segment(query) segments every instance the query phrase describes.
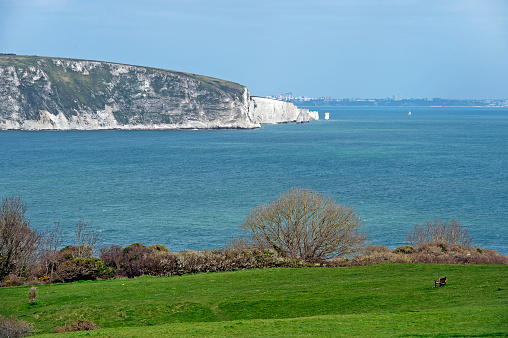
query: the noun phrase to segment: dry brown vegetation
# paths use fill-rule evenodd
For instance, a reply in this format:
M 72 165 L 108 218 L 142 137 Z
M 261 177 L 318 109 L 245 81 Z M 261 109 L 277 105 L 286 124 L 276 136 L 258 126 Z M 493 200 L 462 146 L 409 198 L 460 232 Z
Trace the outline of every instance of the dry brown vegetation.
M 88 331 L 100 329 L 96 324 L 89 320 L 83 319 L 79 319 L 67 325 L 60 327 L 56 328 L 55 331 L 57 333 L 69 332 L 84 331 Z
M 366 238 L 359 230 L 363 223 L 359 216 L 355 213 L 353 208 L 338 204 L 326 195 L 312 191 L 308 189 L 292 188 L 273 201 L 268 204 L 255 207 L 249 213 L 240 228 L 248 233 L 251 239 L 257 247 L 273 247 L 281 256 L 299 259 L 309 262 L 315 262 L 358 252 L 363 248 Z
M 389 263 L 493 264 L 508 264 L 508 258 L 495 251 L 472 246 L 472 239 L 457 220 L 446 222 L 436 220 L 415 226 L 415 230 L 408 236 L 408 244 L 392 250 L 385 246 L 369 246 L 360 251 L 366 236 L 358 231 L 361 221 L 352 209 L 337 204 L 325 196 L 303 189 L 292 189 L 270 204 L 253 208 L 242 227 L 252 236 L 230 240 L 224 248 L 200 251 L 189 250 L 174 252 L 159 244 L 146 246 L 137 242 L 125 247 L 114 245 L 100 248 L 100 258 L 94 257 L 101 238 L 82 220 L 76 226 L 74 244 L 58 249 L 64 240 L 57 221 L 53 230 L 45 233 L 38 233 L 30 229 L 29 222 L 25 217 L 26 205 L 19 197 L 3 198 L 0 212 L 0 286 L 10 286 L 123 277 L 133 277 L 145 275 L 164 276 L 260 268 L 316 266 L 350 266 Z M 36 294 L 32 294 L 29 300 L 34 303 Z
M 190 273 L 201 273 L 272 267 L 295 267 L 307 265 L 301 260 L 282 257 L 273 249 L 259 249 L 248 246 L 225 249 L 220 249 L 200 251 L 188 250 L 177 252 L 171 252 L 161 245 L 147 247 L 139 243 L 135 243 L 123 248 L 115 245 L 102 249 L 101 259 L 109 266 L 115 268 L 115 277 L 133 277 L 145 275 L 162 276 L 180 275 Z
M 469 234 L 467 229 L 464 229 L 458 220 L 454 219 L 447 221 L 437 219 L 433 221 L 427 221 L 420 225 L 415 225 L 413 232 L 406 235 L 407 242 L 412 246 L 416 246 L 428 243 L 437 242 L 453 244 L 458 244 L 466 246 L 471 246 L 473 243 L 473 239 Z
M 7 337 L 12 338 L 21 337 L 25 337 L 32 334 L 35 330 L 33 324 L 25 322 L 26 321 L 19 320 L 12 316 L 9 318 L 4 317 L 0 315 L 0 337 Z
M 19 274 L 24 267 L 33 263 L 38 249 L 37 245 L 40 239 L 40 234 L 30 228 L 29 224 L 30 222 L 25 215 L 27 207 L 25 202 L 18 196 L 13 196 L 8 198 L 2 198 L 0 209 L 0 280 L 10 274 Z
M 416 247 L 404 246 L 391 250 L 385 246 L 369 246 L 363 253 L 350 258 L 337 258 L 323 263 L 324 266 L 349 266 L 370 265 L 388 263 L 425 263 L 448 264 L 508 264 L 508 257 L 500 254 L 493 250 L 484 249 L 479 247 L 474 247 L 458 244 L 454 244 L 439 242 L 424 243 Z

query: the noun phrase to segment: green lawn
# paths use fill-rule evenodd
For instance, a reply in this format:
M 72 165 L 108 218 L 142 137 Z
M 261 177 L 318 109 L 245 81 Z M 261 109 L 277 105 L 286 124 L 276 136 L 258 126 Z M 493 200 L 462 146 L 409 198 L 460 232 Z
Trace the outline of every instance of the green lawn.
M 169 335 L 202 336 L 294 336 L 302 335 L 345 336 L 508 336 L 508 265 L 478 265 L 388 264 L 362 267 L 278 269 L 254 270 L 160 278 L 150 277 L 38 286 L 39 294 L 34 305 L 28 305 L 28 287 L 0 288 L 0 314 L 7 316 L 14 314 L 17 318 L 32 322 L 41 333 L 49 333 L 53 329 L 80 318 L 90 319 L 103 329 L 97 331 L 66 334 L 73 336 L 91 335 L 104 336 L 152 336 Z M 435 278 L 447 276 L 448 285 L 441 288 L 433 288 Z

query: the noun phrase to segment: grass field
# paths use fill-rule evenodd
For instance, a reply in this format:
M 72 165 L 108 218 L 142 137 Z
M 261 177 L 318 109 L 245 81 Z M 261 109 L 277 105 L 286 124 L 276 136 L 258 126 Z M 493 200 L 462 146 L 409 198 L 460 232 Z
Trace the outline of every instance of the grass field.
M 361 267 L 337 268 L 313 268 L 250 270 L 220 273 L 189 275 L 162 278 L 148 277 L 38 286 L 39 294 L 35 304 L 28 305 L 28 287 L 0 288 L 0 314 L 7 316 L 14 314 L 17 318 L 34 323 L 40 334 L 49 333 L 55 328 L 81 318 L 90 319 L 103 329 L 97 331 L 62 334 L 62 336 L 162 336 L 166 335 L 197 336 L 410 336 L 418 337 L 431 336 L 508 336 L 508 265 L 475 265 L 387 264 Z M 447 276 L 448 285 L 434 289 L 434 279 Z

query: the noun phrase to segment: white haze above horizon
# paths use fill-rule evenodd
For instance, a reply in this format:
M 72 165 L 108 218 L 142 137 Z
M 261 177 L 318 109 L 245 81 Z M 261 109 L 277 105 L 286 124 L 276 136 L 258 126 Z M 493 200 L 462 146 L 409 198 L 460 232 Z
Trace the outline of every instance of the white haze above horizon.
M 190 0 L 186 1 L 164 0 L 135 1 L 131 0 L 0 0 L 0 53 L 8 53 L 88 59 L 115 62 L 183 71 L 230 80 L 247 86 L 252 95 L 262 96 L 290 92 L 297 96 L 345 98 L 353 97 L 382 98 L 399 94 L 403 97 L 428 98 L 435 97 L 465 99 L 508 99 L 508 0 L 396 0 L 278 1 Z

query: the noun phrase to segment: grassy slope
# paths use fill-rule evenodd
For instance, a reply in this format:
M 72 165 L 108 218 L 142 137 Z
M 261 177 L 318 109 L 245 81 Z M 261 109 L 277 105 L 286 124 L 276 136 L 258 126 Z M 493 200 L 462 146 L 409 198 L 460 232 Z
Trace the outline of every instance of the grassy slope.
M 313 268 L 256 270 L 162 278 L 146 277 L 141 278 L 40 286 L 36 305 L 28 305 L 28 287 L 0 288 L 0 315 L 15 315 L 20 319 L 35 322 L 37 328 L 45 332 L 81 317 L 90 319 L 104 329 L 92 333 L 101 336 L 194 335 L 266 335 L 270 336 L 318 334 L 323 336 L 334 335 L 387 336 L 402 335 L 508 335 L 508 266 L 488 265 L 436 265 L 426 264 L 404 265 L 395 264 L 345 268 Z M 446 275 L 450 283 L 444 288 L 433 288 L 433 279 Z M 70 334 L 79 336 L 85 333 Z
M 43 67 L 53 84 L 62 84 L 58 89 L 65 91 L 59 94 L 64 100 L 67 105 L 72 105 L 75 100 L 82 104 L 88 103 L 91 99 L 90 92 L 107 91 L 103 83 L 111 81 L 111 75 L 108 70 L 95 70 L 91 72 L 89 76 L 85 76 L 80 73 L 68 71 L 69 72 L 63 72 L 62 68 L 54 65 L 52 61 L 54 59 L 62 60 L 103 62 L 101 61 L 49 57 L 14 55 L 1 54 L 0 57 L 0 66 L 13 66 L 19 69 L 26 69 L 30 66 L 39 67 L 36 60 L 46 60 L 46 64 Z M 224 91 L 242 100 L 245 87 L 237 83 L 229 81 L 201 75 L 147 67 L 135 66 L 141 68 L 145 68 L 148 72 L 157 71 L 167 72 L 189 77 L 201 81 L 204 87 L 213 88 Z M 92 100 L 100 99 L 96 97 Z M 114 64 L 116 64 L 111 62 L 104 62 Z

